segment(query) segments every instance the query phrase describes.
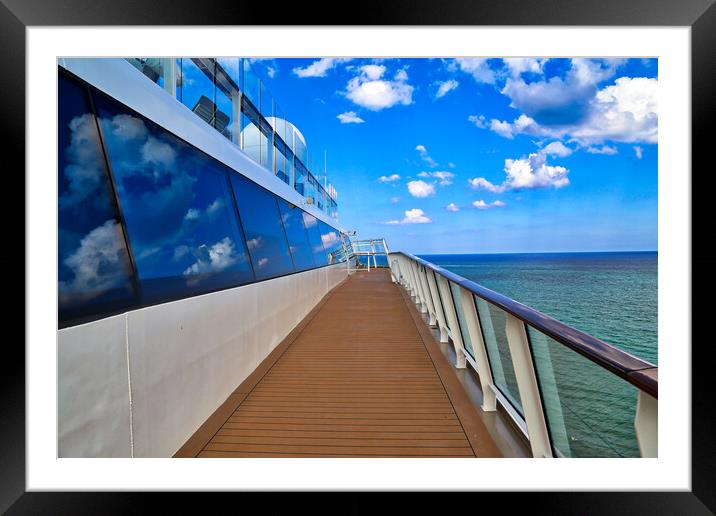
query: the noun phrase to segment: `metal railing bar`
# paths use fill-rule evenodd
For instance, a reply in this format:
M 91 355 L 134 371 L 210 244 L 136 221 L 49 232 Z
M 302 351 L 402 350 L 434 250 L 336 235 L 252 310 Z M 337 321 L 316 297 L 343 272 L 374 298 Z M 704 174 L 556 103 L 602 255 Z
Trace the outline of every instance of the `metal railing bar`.
M 453 282 L 519 319 L 556 341 L 574 351 L 652 396 L 658 398 L 658 367 L 588 334 L 574 328 L 534 309 L 496 292 L 432 263 L 408 253 L 398 251 L 389 254 L 401 255 L 422 265 L 449 281 Z

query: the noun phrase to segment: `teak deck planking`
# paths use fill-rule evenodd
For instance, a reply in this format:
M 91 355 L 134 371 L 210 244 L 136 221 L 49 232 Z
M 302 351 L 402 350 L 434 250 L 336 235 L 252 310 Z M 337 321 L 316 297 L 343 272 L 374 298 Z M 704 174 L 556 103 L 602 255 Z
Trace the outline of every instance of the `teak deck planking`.
M 392 283 L 388 270 L 378 270 L 354 274 L 333 290 L 236 390 L 174 456 L 184 457 L 496 457 L 500 454 L 446 359 L 413 304 L 399 286 Z

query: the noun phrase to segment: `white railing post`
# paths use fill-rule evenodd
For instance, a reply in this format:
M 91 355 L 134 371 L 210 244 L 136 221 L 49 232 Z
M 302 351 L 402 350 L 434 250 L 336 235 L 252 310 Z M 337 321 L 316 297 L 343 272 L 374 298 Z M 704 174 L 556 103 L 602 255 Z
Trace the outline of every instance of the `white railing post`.
M 416 265 L 412 259 L 409 259 L 409 264 L 411 276 L 411 281 L 413 289 L 414 299 L 415 304 L 416 304 L 421 312 L 424 312 L 423 307 L 423 303 L 421 293 L 420 291 L 418 278 L 416 269 Z
M 494 380 L 490 366 L 486 348 L 484 341 L 479 319 L 476 308 L 473 294 L 460 286 L 460 300 L 467 327 L 467 331 L 470 337 L 478 373 L 483 394 L 483 400 L 482 409 L 485 411 L 496 411 L 496 400 Z
M 441 296 L 448 326 L 453 342 L 456 355 L 456 368 L 461 369 L 466 367 L 466 356 L 455 309 L 453 305 L 449 284 L 447 279 L 440 275 L 437 275 L 436 278 Z
M 638 394 L 635 421 L 635 428 L 641 456 L 652 458 L 658 457 L 658 401 L 653 397 L 640 390 Z
M 402 257 L 405 268 L 406 273 L 405 275 L 407 290 L 412 300 L 415 296 L 415 292 L 412 273 L 412 268 L 410 264 L 410 259 L 404 256 Z
M 417 303 L 421 313 L 427 313 L 428 311 L 424 293 L 422 289 L 422 285 L 420 281 L 420 277 L 419 266 L 415 261 L 411 260 L 411 263 L 415 279 L 417 293 L 419 302 Z
M 530 445 L 534 457 L 552 457 L 550 441 L 535 371 L 531 356 L 525 325 L 521 320 L 506 312 L 506 334 L 511 357 L 527 428 Z
M 435 326 L 436 322 L 435 307 L 434 308 L 432 297 L 427 284 L 426 271 L 425 267 L 417 263 L 418 273 L 422 291 L 426 302 L 427 311 L 429 316 L 429 326 Z
M 439 295 L 434 273 L 426 273 L 427 275 L 428 284 L 435 306 L 438 328 L 440 332 L 440 342 L 449 342 L 447 324 L 444 313 L 445 310 Z
M 401 271 L 398 259 L 394 258 L 389 255 L 386 255 L 388 259 L 389 266 L 391 274 L 391 281 L 394 283 L 398 283 L 401 275 Z

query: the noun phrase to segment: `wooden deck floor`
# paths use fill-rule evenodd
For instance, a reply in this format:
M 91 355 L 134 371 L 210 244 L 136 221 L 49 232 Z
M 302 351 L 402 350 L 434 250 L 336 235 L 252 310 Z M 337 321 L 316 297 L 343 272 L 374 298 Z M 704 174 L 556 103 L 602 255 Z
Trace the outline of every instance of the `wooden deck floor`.
M 175 457 L 466 457 L 500 456 L 487 431 L 429 330 L 401 288 L 391 282 L 388 270 L 355 273 L 331 292 L 185 444 Z

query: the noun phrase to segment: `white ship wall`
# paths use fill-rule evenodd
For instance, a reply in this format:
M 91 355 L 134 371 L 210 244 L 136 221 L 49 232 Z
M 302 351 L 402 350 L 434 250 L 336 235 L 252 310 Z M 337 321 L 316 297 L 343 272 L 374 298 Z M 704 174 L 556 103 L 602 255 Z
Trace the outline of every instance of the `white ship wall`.
M 170 457 L 332 288 L 348 276 L 346 264 L 342 263 L 243 286 L 144 308 L 81 325 L 59 330 L 58 335 L 58 451 L 60 457 Z

